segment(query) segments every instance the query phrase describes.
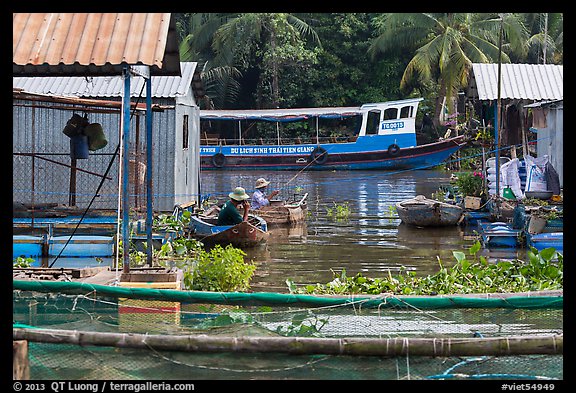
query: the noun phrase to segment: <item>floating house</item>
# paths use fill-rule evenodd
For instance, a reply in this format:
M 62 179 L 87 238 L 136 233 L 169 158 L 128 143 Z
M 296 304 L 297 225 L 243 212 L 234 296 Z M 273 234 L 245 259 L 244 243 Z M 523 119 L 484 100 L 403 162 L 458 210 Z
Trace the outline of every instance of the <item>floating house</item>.
M 120 130 L 118 126 L 118 109 L 113 114 L 98 106 L 98 102 L 116 101 L 120 103 L 123 86 L 122 76 L 96 77 L 14 77 L 13 136 L 15 200 L 26 203 L 64 203 L 82 208 L 86 206 L 95 192 L 120 142 Z M 160 211 L 171 211 L 175 205 L 197 199 L 199 194 L 199 110 L 194 93 L 193 80 L 199 78 L 195 62 L 181 63 L 182 76 L 152 76 L 153 132 L 154 153 L 152 158 L 154 209 Z M 141 109 L 135 111 L 131 124 L 130 183 L 131 206 L 137 209 L 145 207 L 146 201 L 145 193 L 146 149 L 144 122 L 145 112 Z M 104 148 L 90 152 L 88 158 L 75 160 L 75 173 L 71 173 L 71 139 L 62 132 L 73 113 L 87 117 L 89 122 L 101 125 L 108 143 Z M 119 161 L 116 158 L 91 208 L 104 209 L 116 209 L 117 199 Z M 144 80 L 137 77 L 131 87 L 131 101 L 145 102 Z M 41 96 L 45 100 L 39 105 Z
M 121 210 L 122 239 L 127 245 L 129 237 L 129 211 L 140 206 L 129 198 L 140 195 L 137 189 L 131 196 L 129 185 L 140 186 L 142 178 L 146 177 L 146 207 L 147 239 L 151 244 L 152 209 L 163 210 L 194 197 L 199 167 L 195 162 L 199 123 L 195 103 L 184 96 L 182 112 L 175 106 L 152 106 L 152 79 L 167 76 L 182 76 L 175 19 L 168 13 L 13 13 L 13 77 L 26 78 L 21 83 L 88 82 L 83 88 L 76 84 L 72 96 L 60 96 L 55 92 L 43 93 L 31 87 L 29 92 L 15 84 L 13 94 L 13 210 L 29 211 L 33 217 L 41 213 L 39 207 L 63 207 L 84 209 L 104 209 Z M 100 78 L 111 90 L 108 101 L 83 98 L 100 81 L 93 78 Z M 145 141 L 146 161 L 141 160 L 139 139 Z M 123 270 L 129 272 L 128 253 L 124 253 Z M 166 109 L 164 120 L 152 115 Z M 115 81 L 121 81 L 120 93 L 113 89 Z M 148 247 L 148 264 L 152 261 L 152 247 Z M 143 112 L 145 132 L 139 132 Z M 161 142 L 173 145 L 161 150 Z M 163 179 L 168 179 L 164 188 L 161 184 Z M 137 84 L 141 77 L 146 83 Z M 59 211 L 65 216 L 71 212 Z
M 498 125 L 502 147 L 515 146 L 523 146 L 530 155 L 540 156 L 547 154 L 551 163 L 559 174 L 561 187 L 563 187 L 563 147 L 562 143 L 563 129 L 562 113 L 563 105 L 563 65 L 545 64 L 506 64 L 501 64 L 501 79 L 500 92 L 502 124 Z M 465 90 L 466 101 L 472 105 L 487 127 L 494 129 L 495 110 L 498 98 L 498 64 L 473 63 L 468 85 Z M 532 151 L 527 141 L 536 141 L 536 150 Z
M 558 174 L 560 185 L 563 189 L 563 100 L 549 100 L 526 105 L 523 107 L 532 110 L 532 116 L 533 120 L 531 130 L 537 134 L 537 156 L 540 157 L 544 155 L 548 155 L 550 162 Z

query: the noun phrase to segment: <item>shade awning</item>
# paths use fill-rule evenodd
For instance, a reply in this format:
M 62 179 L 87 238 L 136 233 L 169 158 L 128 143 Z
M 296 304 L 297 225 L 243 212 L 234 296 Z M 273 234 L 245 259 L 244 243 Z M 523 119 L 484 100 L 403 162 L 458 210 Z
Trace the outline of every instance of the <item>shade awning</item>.
M 283 109 L 242 110 L 200 110 L 200 120 L 256 120 L 272 122 L 287 122 L 300 121 L 312 118 L 332 118 L 336 119 L 356 116 L 361 114 L 365 111 L 360 107 L 336 107 L 332 108 L 305 108 Z

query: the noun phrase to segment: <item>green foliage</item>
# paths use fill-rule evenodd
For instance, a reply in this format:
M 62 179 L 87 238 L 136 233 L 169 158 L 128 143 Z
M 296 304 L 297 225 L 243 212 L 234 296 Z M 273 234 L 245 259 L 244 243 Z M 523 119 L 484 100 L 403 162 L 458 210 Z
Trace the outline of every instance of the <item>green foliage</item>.
M 327 208 L 327 216 L 334 219 L 339 220 L 344 220 L 348 219 L 351 213 L 350 207 L 348 202 L 344 202 L 343 204 L 338 204 L 335 202 L 333 202 L 333 207 L 331 207 Z
M 438 201 L 443 202 L 445 202 L 445 193 L 442 191 L 444 190 L 439 189 L 431 194 L 431 198 Z
M 175 13 L 176 26 L 180 39 L 180 56 L 183 61 L 198 61 L 208 96 L 217 109 L 265 107 L 274 100 L 273 93 L 279 93 L 278 102 L 284 108 L 357 105 L 363 103 L 403 98 L 412 94 L 429 97 L 442 97 L 447 93 L 454 96 L 459 88 L 467 84 L 471 63 L 497 63 L 500 13 L 342 13 Z M 542 62 L 543 37 L 542 13 L 503 13 L 503 62 L 536 64 Z M 563 13 L 548 13 L 547 63 L 561 64 L 563 60 Z
M 550 247 L 539 252 L 533 247 L 528 254 L 529 260 L 525 262 L 520 260 L 508 261 L 507 260 L 490 263 L 482 256 L 476 257 L 481 247 L 480 242 L 476 242 L 469 250 L 469 255 L 474 258 L 470 261 L 464 252 L 458 251 L 452 253 L 458 264 L 449 269 L 443 266 L 439 259 L 440 270 L 435 274 L 417 278 L 415 272 L 402 269 L 399 275 L 392 276 L 390 272 L 386 278 L 371 278 L 365 277 L 360 273 L 353 277 L 347 277 L 345 269 L 339 276 L 334 273 L 334 279 L 326 284 L 307 285 L 301 290 L 291 281 L 287 281 L 291 293 L 326 294 L 373 294 L 390 293 L 400 295 L 425 295 L 448 294 L 483 293 L 507 293 L 563 289 L 563 255 Z
M 229 245 L 223 248 L 222 246 L 216 244 L 211 250 L 197 249 L 194 256 L 178 262 L 177 266 L 183 270 L 184 276 L 183 282 L 186 289 L 193 290 L 222 292 L 239 291 L 249 290 L 250 286 L 250 281 L 256 268 L 255 264 L 251 262 L 245 262 L 244 257 L 247 254 L 242 250 Z
M 462 158 L 459 162 L 460 164 L 460 169 L 463 171 L 470 171 L 481 170 L 482 166 L 482 148 L 476 147 L 466 147 L 461 149 L 460 153 Z
M 455 183 L 460 193 L 465 196 L 472 196 L 479 197 L 484 194 L 483 181 L 483 177 L 481 172 L 462 172 L 458 174 Z
M 548 201 L 537 198 L 526 198 L 521 202 L 526 206 L 549 206 L 549 205 Z
M 161 214 L 156 217 L 153 221 L 152 228 L 154 231 L 163 232 L 174 233 L 179 235 L 183 234 L 185 229 L 190 223 L 191 212 L 187 210 L 183 210 L 181 214 L 177 216 L 171 215 Z
M 34 258 L 27 257 L 17 256 L 19 257 L 13 259 L 13 268 L 27 268 L 31 267 L 32 263 L 34 262 Z
M 289 325 L 285 326 L 281 325 L 277 327 L 276 332 L 281 335 L 286 336 L 296 336 L 300 337 L 321 336 L 320 331 L 324 325 L 328 322 L 328 319 L 319 318 L 311 311 L 302 313 L 298 313 L 293 316 Z
M 312 311 L 295 313 L 288 324 L 282 324 L 276 327 L 275 333 L 284 336 L 317 337 L 322 336 L 320 331 L 329 319 L 319 318 Z M 231 309 L 218 310 L 214 318 L 203 318 L 195 327 L 198 329 L 210 329 L 240 324 L 249 325 L 256 325 L 268 329 L 268 327 L 261 324 L 258 317 L 254 314 L 243 309 L 239 306 L 232 306 Z M 274 312 L 272 308 L 268 306 L 259 306 L 255 313 L 269 313 Z M 203 313 L 215 313 L 214 305 L 209 305 L 205 307 L 200 307 Z
M 225 247 L 218 245 L 209 250 L 205 250 L 202 242 L 187 236 L 186 229 L 189 224 L 191 215 L 189 211 L 185 210 L 177 215 L 160 215 L 154 220 L 153 229 L 169 234 L 168 240 L 157 250 L 153 250 L 153 260 L 160 266 L 174 264 L 183 271 L 183 283 L 185 288 L 191 290 L 227 292 L 232 291 L 242 291 L 250 288 L 250 281 L 256 268 L 255 264 L 245 262 L 243 257 L 247 254 L 242 250 L 229 245 Z M 133 249 L 130 253 L 130 260 L 134 266 L 144 265 L 147 260 L 147 253 Z M 144 248 L 148 247 L 144 243 Z

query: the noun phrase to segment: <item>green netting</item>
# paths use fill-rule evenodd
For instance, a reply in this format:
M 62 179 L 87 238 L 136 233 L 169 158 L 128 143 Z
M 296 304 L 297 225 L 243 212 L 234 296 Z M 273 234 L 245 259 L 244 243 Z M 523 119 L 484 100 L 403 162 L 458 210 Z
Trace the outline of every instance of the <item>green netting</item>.
M 411 356 L 389 358 L 318 355 L 251 354 L 166 352 L 150 350 L 134 350 L 105 347 L 82 347 L 60 344 L 30 343 L 31 378 L 38 380 L 186 380 L 285 379 L 366 380 L 450 379 L 562 379 L 563 360 L 561 355 L 550 356 L 534 355 L 507 357 L 436 358 Z
M 205 379 L 563 379 L 563 302 L 561 293 L 491 296 L 409 297 L 381 296 L 328 297 L 266 293 L 214 293 L 118 287 L 65 282 L 15 281 L 13 295 L 14 338 L 29 340 L 30 379 L 115 379 L 162 380 Z M 138 345 L 130 347 L 131 340 Z

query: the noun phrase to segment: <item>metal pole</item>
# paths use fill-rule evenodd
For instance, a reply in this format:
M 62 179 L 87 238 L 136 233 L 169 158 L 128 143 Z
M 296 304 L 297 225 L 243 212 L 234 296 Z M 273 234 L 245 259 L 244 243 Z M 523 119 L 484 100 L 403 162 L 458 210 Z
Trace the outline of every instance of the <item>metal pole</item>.
M 123 69 L 124 87 L 124 92 L 122 104 L 123 128 L 123 152 L 124 150 L 122 165 L 123 170 L 122 185 L 122 230 L 123 252 L 123 273 L 129 273 L 130 269 L 129 262 L 129 196 L 128 192 L 129 178 L 129 141 L 130 119 L 130 74 L 128 65 L 124 65 Z
M 140 206 L 141 201 L 139 197 L 140 192 L 139 181 L 140 183 L 139 172 L 139 159 L 140 151 L 139 153 L 140 135 L 140 116 L 135 116 L 136 123 L 135 128 L 135 139 L 134 168 L 135 166 L 134 174 L 133 187 L 134 201 L 133 205 L 137 210 Z
M 547 50 L 547 46 L 548 32 L 547 34 L 548 26 L 548 13 L 543 14 L 545 18 L 544 35 L 543 56 L 543 63 L 545 66 L 546 62 Z
M 152 237 L 153 209 L 153 203 L 152 199 L 153 195 L 152 190 L 153 188 L 152 177 L 152 111 L 151 107 L 152 103 L 152 90 L 151 77 L 146 78 L 146 152 L 147 156 L 146 165 L 146 181 L 147 209 L 146 224 L 147 246 L 147 262 L 148 266 L 152 266 L 152 254 L 153 250 Z
M 499 197 L 500 195 L 499 188 L 500 182 L 500 159 L 499 161 L 500 156 L 499 152 L 500 148 L 500 144 L 499 129 L 501 121 L 500 122 L 501 89 L 501 57 L 502 51 L 503 29 L 503 16 L 501 13 L 500 18 L 500 27 L 499 42 L 498 65 L 498 76 L 497 97 L 497 101 L 495 117 L 495 127 L 496 149 L 496 196 Z

